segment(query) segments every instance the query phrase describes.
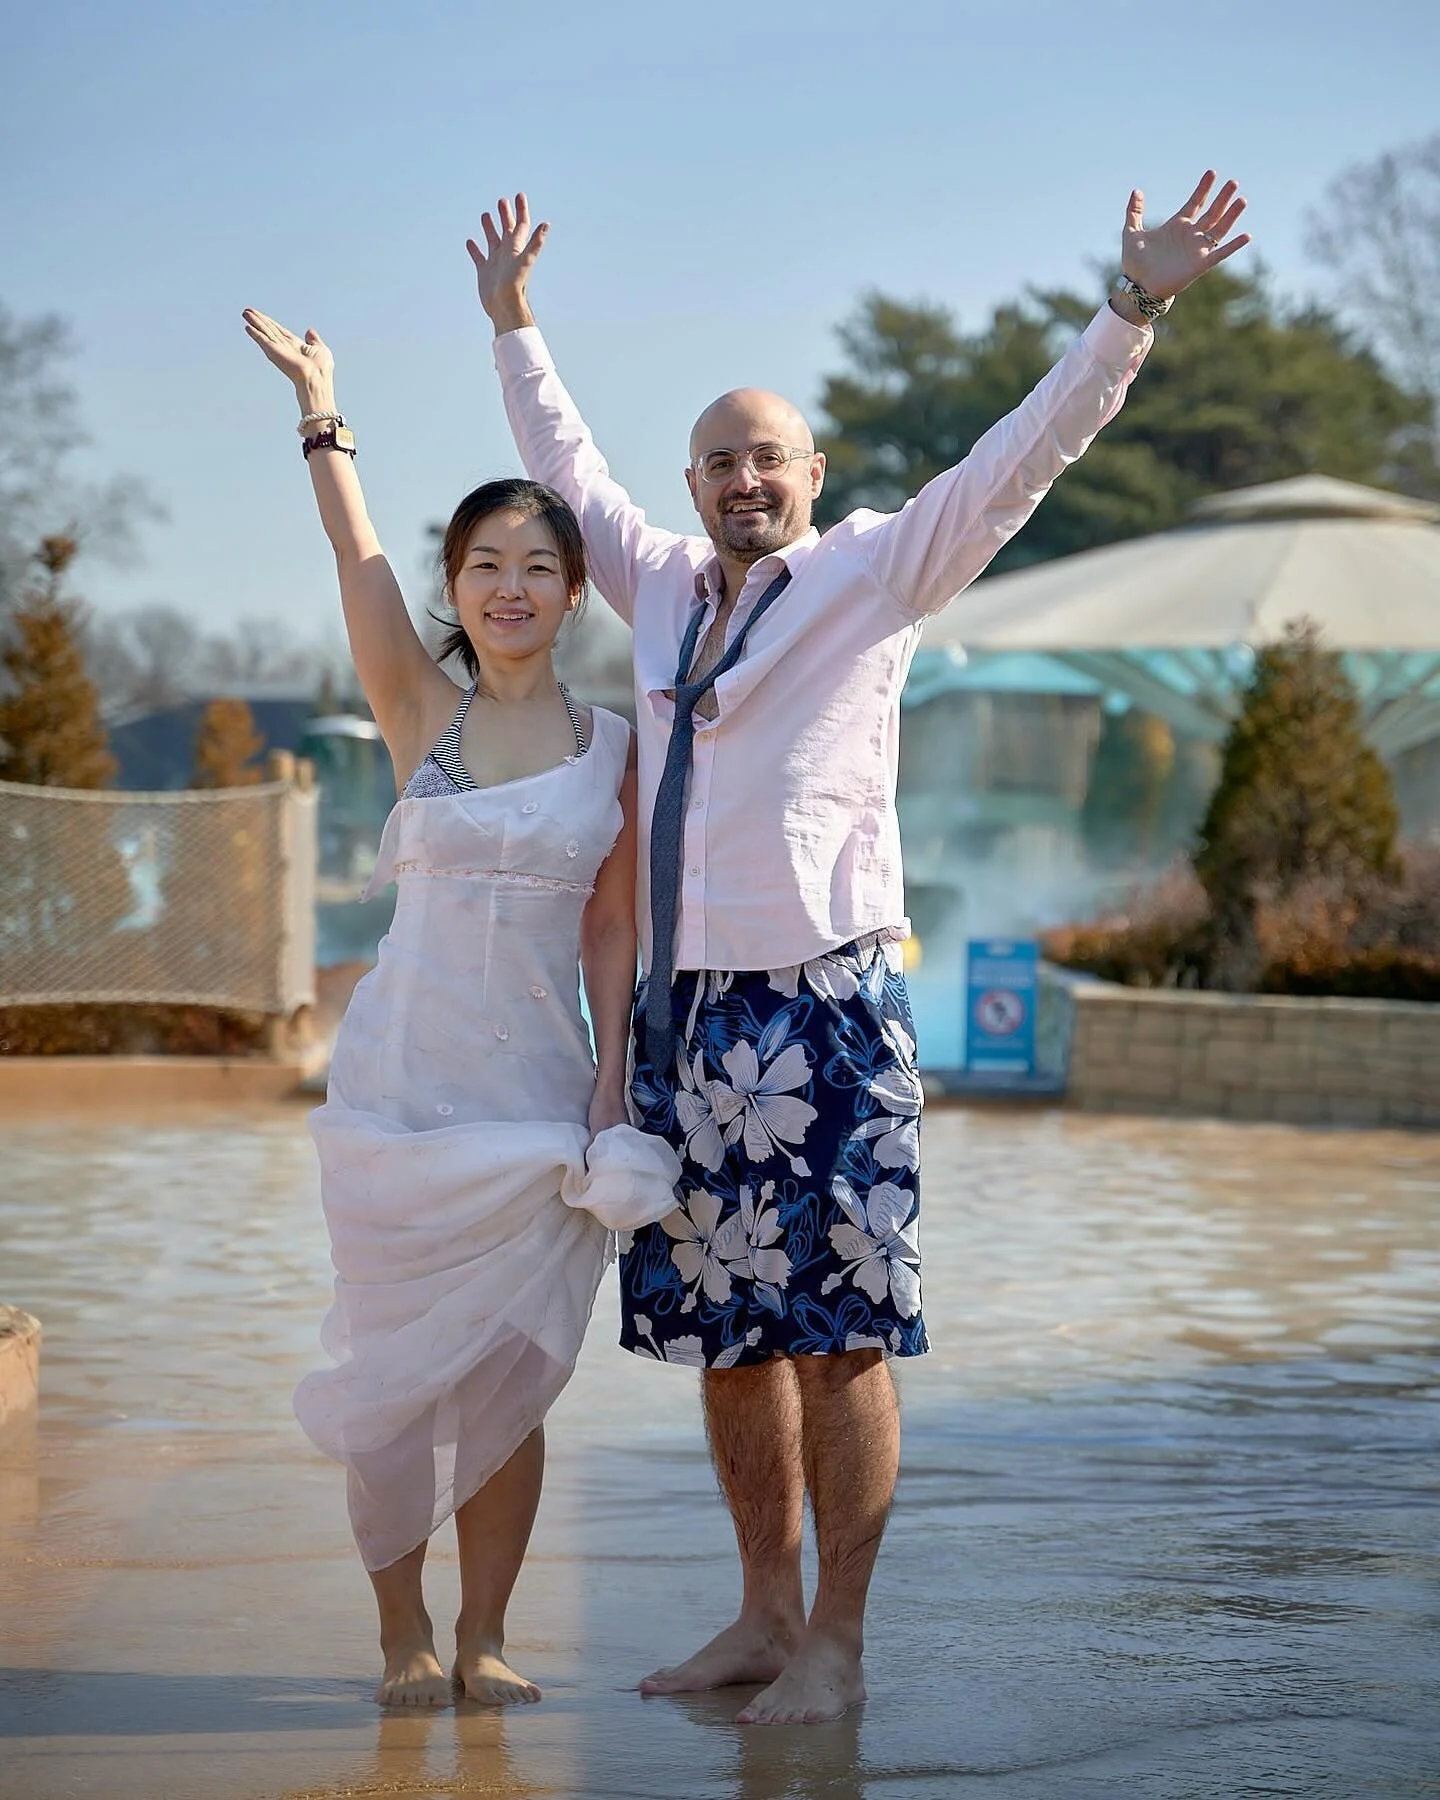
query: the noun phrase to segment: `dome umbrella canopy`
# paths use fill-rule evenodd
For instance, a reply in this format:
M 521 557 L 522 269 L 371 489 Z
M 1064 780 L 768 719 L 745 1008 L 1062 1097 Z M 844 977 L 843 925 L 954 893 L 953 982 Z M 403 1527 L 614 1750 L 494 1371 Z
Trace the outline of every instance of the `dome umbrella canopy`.
M 927 651 L 1040 652 L 1192 733 L 1217 741 L 1228 727 L 1255 648 L 1282 637 L 1286 624 L 1303 616 L 1316 620 L 1330 646 L 1343 652 L 1364 701 L 1371 738 L 1390 755 L 1440 733 L 1440 506 L 1322 476 L 1307 476 L 1212 497 L 1192 508 L 1193 524 L 1095 549 L 980 581 L 925 629 Z

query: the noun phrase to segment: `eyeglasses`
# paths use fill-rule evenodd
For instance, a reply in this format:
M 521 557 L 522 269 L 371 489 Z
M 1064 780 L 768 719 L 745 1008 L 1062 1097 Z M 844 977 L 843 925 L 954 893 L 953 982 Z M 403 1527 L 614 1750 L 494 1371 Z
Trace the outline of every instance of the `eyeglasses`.
M 728 449 L 717 449 L 706 452 L 695 461 L 695 467 L 701 479 L 709 484 L 720 484 L 732 479 L 742 466 L 748 465 L 757 477 L 781 474 L 795 458 L 813 457 L 817 453 L 811 449 L 791 447 L 778 443 L 763 443 L 743 453 Z

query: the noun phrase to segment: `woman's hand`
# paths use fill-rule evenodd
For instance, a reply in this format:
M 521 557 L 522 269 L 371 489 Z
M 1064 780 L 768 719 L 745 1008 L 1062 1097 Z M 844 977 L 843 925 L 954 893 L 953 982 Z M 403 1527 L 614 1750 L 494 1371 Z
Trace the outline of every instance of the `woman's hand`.
M 532 229 L 526 194 L 516 194 L 513 207 L 506 197 L 497 202 L 498 227 L 490 212 L 483 213 L 481 223 L 486 246 L 483 251 L 475 239 L 467 239 L 467 250 L 476 269 L 480 301 L 495 327 L 496 335 L 535 324 L 526 296 L 527 282 L 550 227 L 544 221 Z
M 312 328 L 301 338 L 269 316 L 248 307 L 242 314 L 247 335 L 258 344 L 268 360 L 290 378 L 302 400 L 328 399 L 333 393 L 334 365 L 333 353 Z
M 597 1086 L 589 1108 L 588 1124 L 592 1142 L 602 1131 L 614 1126 L 630 1123 L 623 1088 L 608 1087 L 603 1089 Z

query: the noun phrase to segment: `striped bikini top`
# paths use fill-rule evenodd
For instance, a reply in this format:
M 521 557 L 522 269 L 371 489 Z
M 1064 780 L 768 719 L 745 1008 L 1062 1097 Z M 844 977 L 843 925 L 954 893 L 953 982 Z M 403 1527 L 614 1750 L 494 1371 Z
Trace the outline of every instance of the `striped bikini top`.
M 478 688 L 478 682 L 473 682 L 463 695 L 449 724 L 435 745 L 409 778 L 401 795 L 403 799 L 444 796 L 460 792 L 477 791 L 479 786 L 472 778 L 461 757 L 460 744 L 463 725 Z M 587 750 L 579 716 L 568 687 L 562 682 L 557 684 L 575 737 L 576 750 L 573 757 L 565 760 L 578 760 Z

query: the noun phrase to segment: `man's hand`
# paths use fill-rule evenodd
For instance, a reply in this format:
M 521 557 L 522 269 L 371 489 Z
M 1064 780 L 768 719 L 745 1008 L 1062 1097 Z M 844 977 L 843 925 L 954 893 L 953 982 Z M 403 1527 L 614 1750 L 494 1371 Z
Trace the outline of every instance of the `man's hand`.
M 1160 227 L 1147 228 L 1143 221 L 1144 196 L 1138 188 L 1130 196 L 1122 239 L 1121 271 L 1158 299 L 1173 297 L 1251 242 L 1248 232 L 1229 239 L 1229 234 L 1245 209 L 1245 199 L 1237 197 L 1237 183 L 1227 180 L 1211 202 L 1209 197 L 1217 176 L 1207 170 L 1186 203 Z
M 526 297 L 528 279 L 550 227 L 544 221 L 532 229 L 527 198 L 522 191 L 516 195 L 513 207 L 507 198 L 501 198 L 497 205 L 499 225 L 488 211 L 481 216 L 485 250 L 472 238 L 465 245 L 475 266 L 480 300 L 498 335 L 535 324 Z

